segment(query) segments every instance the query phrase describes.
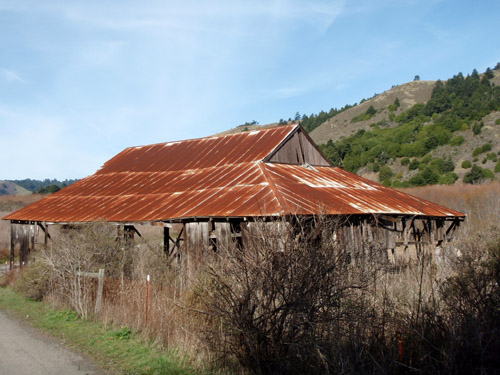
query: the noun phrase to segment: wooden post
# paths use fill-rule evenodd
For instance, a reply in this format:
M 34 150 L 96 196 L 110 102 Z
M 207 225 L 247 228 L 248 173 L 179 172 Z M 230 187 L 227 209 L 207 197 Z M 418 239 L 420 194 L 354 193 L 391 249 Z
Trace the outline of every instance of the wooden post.
M 148 324 L 149 312 L 149 305 L 150 291 L 149 284 L 150 280 L 150 276 L 148 273 L 146 283 L 146 312 L 145 321 L 146 325 Z
M 435 230 L 434 232 L 435 223 L 434 219 L 429 219 L 428 222 L 429 235 L 430 249 L 430 254 L 431 252 L 432 256 L 436 246 L 435 239 Z
M 29 247 L 29 229 L 28 224 L 22 224 L 22 233 L 20 251 L 20 258 L 19 260 L 21 269 L 22 269 L 24 265 L 26 260 Z
M 10 259 L 9 257 L 10 263 L 10 271 L 12 271 L 14 267 L 14 249 L 15 245 L 14 232 L 15 224 L 11 222 L 10 239 Z
M 28 251 L 29 254 L 30 250 L 34 250 L 35 246 L 35 224 L 30 222 L 29 229 L 30 238 L 31 242 L 31 247 Z
M 129 246 L 132 246 L 134 243 L 135 227 L 132 225 L 124 225 L 123 230 L 123 236 L 125 244 Z
M 48 242 L 48 236 L 49 238 L 48 230 L 48 226 L 45 221 L 44 224 L 44 229 L 45 227 L 44 234 L 44 245 L 47 246 Z
M 166 255 L 169 255 L 170 253 L 170 242 L 169 227 L 165 226 L 163 228 L 163 241 L 164 251 Z
M 102 303 L 103 286 L 104 280 L 104 269 L 99 269 L 98 278 L 98 287 L 96 301 L 95 308 L 95 312 L 96 314 L 101 311 Z

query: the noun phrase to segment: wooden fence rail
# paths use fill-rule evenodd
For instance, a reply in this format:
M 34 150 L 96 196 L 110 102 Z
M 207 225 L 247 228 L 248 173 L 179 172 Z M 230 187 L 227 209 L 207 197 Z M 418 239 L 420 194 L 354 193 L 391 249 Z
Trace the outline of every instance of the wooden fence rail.
M 99 272 L 96 273 L 79 271 L 76 272 L 76 276 L 82 277 L 81 276 L 93 278 L 97 278 L 98 280 L 98 286 L 97 291 L 96 302 L 94 312 L 97 313 L 101 310 L 102 304 L 102 300 L 104 281 L 104 269 L 99 269 Z

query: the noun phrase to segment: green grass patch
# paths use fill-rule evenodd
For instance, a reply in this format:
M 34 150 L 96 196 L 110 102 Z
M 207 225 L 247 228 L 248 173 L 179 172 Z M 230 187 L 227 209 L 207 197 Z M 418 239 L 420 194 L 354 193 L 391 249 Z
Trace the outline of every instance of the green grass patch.
M 10 288 L 0 288 L 0 310 L 9 311 L 13 316 L 28 322 L 33 326 L 51 334 L 63 340 L 71 348 L 82 351 L 94 359 L 103 368 L 116 374 L 153 374 L 157 375 L 164 374 L 195 374 L 195 371 L 188 366 L 187 362 L 174 353 L 160 352 L 153 344 L 149 344 L 127 327 L 122 327 L 118 329 L 111 327 L 105 327 L 101 324 L 90 320 L 81 320 L 73 310 L 58 310 L 43 302 L 39 302 L 28 299 L 17 294 Z

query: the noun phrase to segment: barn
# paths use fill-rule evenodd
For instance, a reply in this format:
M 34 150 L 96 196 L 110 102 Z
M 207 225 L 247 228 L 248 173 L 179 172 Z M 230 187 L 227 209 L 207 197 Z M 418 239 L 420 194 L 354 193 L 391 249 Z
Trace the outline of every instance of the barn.
M 405 250 L 416 244 L 427 244 L 431 249 L 449 240 L 466 215 L 456 211 L 384 186 L 331 165 L 300 125 L 294 124 L 232 134 L 127 148 L 105 163 L 96 173 L 37 202 L 10 214 L 2 219 L 11 221 L 11 267 L 14 257 L 14 246 L 20 245 L 21 262 L 27 261 L 28 254 L 35 246 L 35 228 L 45 231 L 45 242 L 50 239 L 50 226 L 105 222 L 115 224 L 129 240 L 133 240 L 137 224 L 163 226 L 164 247 L 167 253 L 180 252 L 198 258 L 210 246 L 214 249 L 235 241 L 244 242 L 245 233 L 266 226 L 279 230 L 278 217 L 291 222 L 298 217 L 305 218 L 320 215 L 342 219 L 338 233 L 339 237 L 346 245 L 354 247 L 360 244 L 382 239 L 389 254 Z M 182 228 L 176 237 L 171 235 L 172 225 Z

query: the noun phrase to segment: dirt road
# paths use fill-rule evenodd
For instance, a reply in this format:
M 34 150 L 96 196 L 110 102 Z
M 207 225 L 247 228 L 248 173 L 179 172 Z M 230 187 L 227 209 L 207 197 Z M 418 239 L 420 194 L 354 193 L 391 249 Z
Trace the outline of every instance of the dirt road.
M 0 310 L 0 375 L 95 375 L 104 375 L 105 373 L 97 368 L 97 366 L 82 356 L 65 348 L 56 340 L 46 335 L 23 323 L 11 318 Z

